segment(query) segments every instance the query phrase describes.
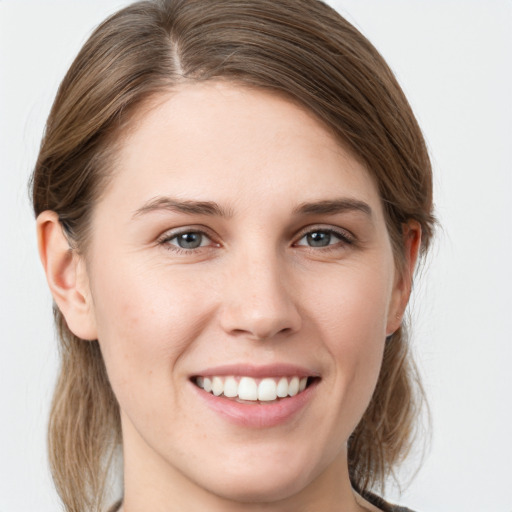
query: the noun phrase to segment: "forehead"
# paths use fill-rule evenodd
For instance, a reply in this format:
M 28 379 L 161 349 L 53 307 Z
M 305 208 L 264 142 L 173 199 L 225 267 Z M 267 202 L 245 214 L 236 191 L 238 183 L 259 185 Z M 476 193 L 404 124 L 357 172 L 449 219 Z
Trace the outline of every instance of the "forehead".
M 125 201 L 130 199 L 135 202 L 166 194 L 185 199 L 239 202 L 248 206 L 253 198 L 256 203 L 263 200 L 270 205 L 273 198 L 281 205 L 322 199 L 327 195 L 341 195 L 380 204 L 376 186 L 363 164 L 353 156 L 311 112 L 282 96 L 266 91 L 225 83 L 209 82 L 184 85 L 179 89 L 153 99 L 132 118 L 129 130 L 120 141 L 112 182 L 105 195 L 113 199 L 116 194 Z

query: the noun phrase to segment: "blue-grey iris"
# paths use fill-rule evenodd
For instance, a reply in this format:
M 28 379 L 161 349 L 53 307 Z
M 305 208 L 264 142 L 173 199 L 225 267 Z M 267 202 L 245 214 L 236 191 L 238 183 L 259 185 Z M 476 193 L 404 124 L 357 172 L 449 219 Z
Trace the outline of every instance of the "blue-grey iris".
M 202 234 L 200 233 L 188 232 L 190 233 L 183 233 L 177 236 L 177 242 L 180 247 L 186 249 L 194 249 L 200 247 L 202 242 Z
M 331 241 L 331 233 L 324 231 L 315 231 L 307 235 L 307 241 L 309 246 L 316 247 L 324 247 L 329 245 Z

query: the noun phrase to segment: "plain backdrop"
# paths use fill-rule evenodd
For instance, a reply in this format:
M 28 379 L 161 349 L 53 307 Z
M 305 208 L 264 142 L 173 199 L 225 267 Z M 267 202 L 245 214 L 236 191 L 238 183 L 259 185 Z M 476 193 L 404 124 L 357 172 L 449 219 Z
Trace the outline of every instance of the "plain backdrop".
M 434 165 L 436 211 L 441 225 L 432 254 L 417 283 L 410 309 L 415 322 L 413 345 L 424 377 L 433 419 L 432 444 L 415 479 L 401 495 L 392 487 L 388 497 L 421 512 L 512 512 L 512 399 L 512 270 L 512 69 L 512 0 L 332 0 L 333 4 L 375 44 L 397 75 L 425 132 Z M 0 0 L 0 324 L 2 328 L 0 360 L 0 512 L 52 512 L 60 509 L 47 468 L 45 428 L 57 363 L 51 313 L 51 300 L 36 253 L 34 224 L 27 193 L 27 182 L 37 154 L 44 123 L 59 82 L 91 29 L 110 13 L 126 3 L 120 0 Z M 411 475 L 415 457 L 402 471 L 405 480 Z

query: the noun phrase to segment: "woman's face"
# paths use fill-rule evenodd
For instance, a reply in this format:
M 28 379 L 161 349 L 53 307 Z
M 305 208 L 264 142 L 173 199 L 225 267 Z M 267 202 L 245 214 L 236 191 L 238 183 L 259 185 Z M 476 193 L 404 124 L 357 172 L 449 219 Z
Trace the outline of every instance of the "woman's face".
M 86 253 L 90 308 L 89 328 L 99 341 L 111 383 L 121 408 L 126 474 L 162 493 L 169 481 L 179 481 L 182 488 L 243 501 L 272 501 L 300 493 L 346 468 L 346 442 L 368 405 L 378 377 L 386 336 L 396 329 L 407 291 L 396 270 L 377 189 L 365 167 L 346 151 L 313 116 L 290 101 L 267 92 L 218 83 L 186 86 L 164 98 L 144 115 L 122 142 L 113 177 L 93 212 L 91 241 Z

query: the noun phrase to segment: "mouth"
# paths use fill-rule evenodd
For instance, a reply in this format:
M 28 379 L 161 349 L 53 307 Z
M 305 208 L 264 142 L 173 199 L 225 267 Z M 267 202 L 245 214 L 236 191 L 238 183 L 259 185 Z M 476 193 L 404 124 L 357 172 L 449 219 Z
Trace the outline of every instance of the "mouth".
M 204 391 L 217 397 L 223 397 L 239 403 L 248 403 L 272 404 L 301 394 L 316 381 L 319 377 L 309 376 L 284 376 L 256 378 L 250 376 L 238 375 L 231 375 L 227 376 L 223 375 L 198 375 L 191 378 L 193 384 Z
M 310 404 L 315 403 L 316 390 L 321 379 L 320 373 L 296 365 L 282 364 L 256 366 L 244 364 L 233 364 L 209 368 L 190 376 L 189 381 L 197 397 L 216 417 L 229 422 L 237 427 L 255 429 L 279 427 L 287 428 L 306 413 Z

